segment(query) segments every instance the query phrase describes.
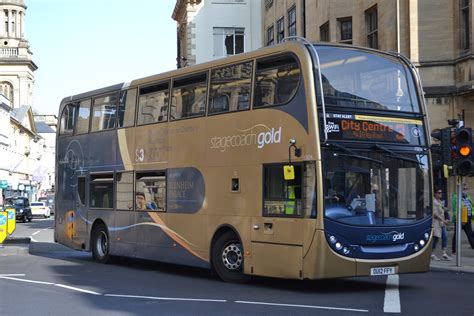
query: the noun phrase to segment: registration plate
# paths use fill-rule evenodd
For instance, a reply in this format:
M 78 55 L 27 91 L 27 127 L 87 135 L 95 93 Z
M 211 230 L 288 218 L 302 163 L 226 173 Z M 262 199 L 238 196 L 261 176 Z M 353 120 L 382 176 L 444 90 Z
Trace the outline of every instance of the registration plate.
M 373 276 L 386 275 L 390 275 L 395 274 L 395 267 L 375 267 L 370 269 L 370 275 Z

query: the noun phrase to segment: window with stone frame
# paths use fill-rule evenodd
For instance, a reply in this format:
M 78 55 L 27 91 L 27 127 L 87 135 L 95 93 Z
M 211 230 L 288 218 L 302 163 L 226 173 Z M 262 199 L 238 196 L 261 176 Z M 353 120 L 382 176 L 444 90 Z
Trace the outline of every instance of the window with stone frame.
M 378 49 L 378 16 L 377 7 L 376 5 L 365 11 L 366 29 L 367 42 L 367 46 L 371 48 Z

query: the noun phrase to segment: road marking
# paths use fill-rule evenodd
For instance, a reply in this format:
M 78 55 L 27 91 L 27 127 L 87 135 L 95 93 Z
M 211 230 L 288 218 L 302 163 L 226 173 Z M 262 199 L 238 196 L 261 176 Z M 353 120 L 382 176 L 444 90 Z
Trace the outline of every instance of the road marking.
M 0 278 L 3 277 L 19 276 L 25 276 L 25 274 L 0 274 Z
M 61 284 L 52 284 L 55 286 L 64 288 L 68 289 L 85 293 L 95 295 L 103 295 L 100 293 L 96 292 L 82 289 L 74 287 Z
M 162 297 L 145 296 L 129 295 L 109 294 L 104 294 L 104 296 L 115 297 L 134 298 L 138 298 L 156 300 L 166 300 L 187 301 L 193 301 L 212 302 L 227 302 L 227 300 L 211 299 L 203 299 L 183 298 Z
M 39 230 L 35 232 L 31 235 L 35 235 L 41 232 L 41 230 Z
M 369 312 L 369 310 L 360 309 L 346 308 L 329 307 L 325 306 L 304 305 L 296 304 L 291 304 L 273 303 L 263 302 L 243 301 L 235 301 L 235 303 L 244 304 L 266 305 L 275 306 L 294 307 L 309 308 L 316 309 L 337 310 L 343 311 L 364 312 Z
M 5 279 L 13 280 L 18 281 L 30 283 L 43 284 L 48 285 L 52 285 L 55 283 L 48 282 L 38 281 L 23 279 L 16 278 L 10 277 L 0 277 L 0 278 Z
M 396 275 L 389 275 L 387 278 L 386 289 L 385 293 L 384 306 L 384 313 L 401 313 L 400 299 L 399 290 L 399 275 L 395 274 Z

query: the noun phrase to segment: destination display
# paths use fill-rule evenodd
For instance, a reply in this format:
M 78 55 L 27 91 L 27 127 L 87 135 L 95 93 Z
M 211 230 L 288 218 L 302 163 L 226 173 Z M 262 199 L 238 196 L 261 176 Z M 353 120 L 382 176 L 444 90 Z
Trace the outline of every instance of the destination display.
M 416 145 L 420 146 L 425 144 L 425 136 L 423 135 L 422 120 L 414 119 L 360 115 L 328 113 L 326 123 L 326 132 L 330 140 L 354 140 L 374 142 L 386 142 Z

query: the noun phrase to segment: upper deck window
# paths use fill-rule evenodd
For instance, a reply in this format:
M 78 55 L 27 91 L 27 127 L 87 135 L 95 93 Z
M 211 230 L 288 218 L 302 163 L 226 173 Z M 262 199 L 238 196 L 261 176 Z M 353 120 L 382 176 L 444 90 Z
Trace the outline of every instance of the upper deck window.
M 410 72 L 400 60 L 394 57 L 356 49 L 325 46 L 317 46 L 317 50 L 320 58 L 323 88 L 326 106 L 347 107 L 365 109 L 373 109 L 410 112 L 416 112 L 420 111 L 415 91 L 414 82 Z
M 135 117 L 136 99 L 137 93 L 137 89 L 131 89 L 120 92 L 120 95 L 118 111 L 118 127 L 120 128 L 125 127 L 129 127 L 134 125 Z
M 74 104 L 69 104 L 65 106 L 61 115 L 60 126 L 60 135 L 72 135 L 74 131 L 74 127 L 76 114 L 76 105 Z
M 91 126 L 91 132 L 104 130 L 111 129 L 115 128 L 116 115 L 118 98 L 116 93 L 100 97 L 94 99 L 93 108 L 93 112 Z
M 170 119 L 172 120 L 196 116 L 201 116 L 205 114 L 205 110 L 207 91 L 207 73 L 202 73 L 190 77 L 174 80 L 173 87 Z
M 165 121 L 167 121 L 168 117 L 169 91 L 169 82 L 164 82 L 152 86 L 144 87 L 140 89 L 139 103 L 138 110 L 137 125 L 141 125 Z
M 249 108 L 252 72 L 252 62 L 248 62 L 240 64 L 228 66 L 217 69 L 211 70 L 211 87 L 209 105 L 209 113 L 213 113 L 235 111 Z
M 88 133 L 89 128 L 90 110 L 91 104 L 91 100 L 89 99 L 90 100 L 85 100 L 80 102 L 77 122 L 76 134 L 81 134 Z
M 293 96 L 297 89 L 300 77 L 300 69 L 297 60 L 292 56 L 286 55 L 258 61 L 257 63 L 255 89 L 254 104 L 254 108 L 287 103 Z

